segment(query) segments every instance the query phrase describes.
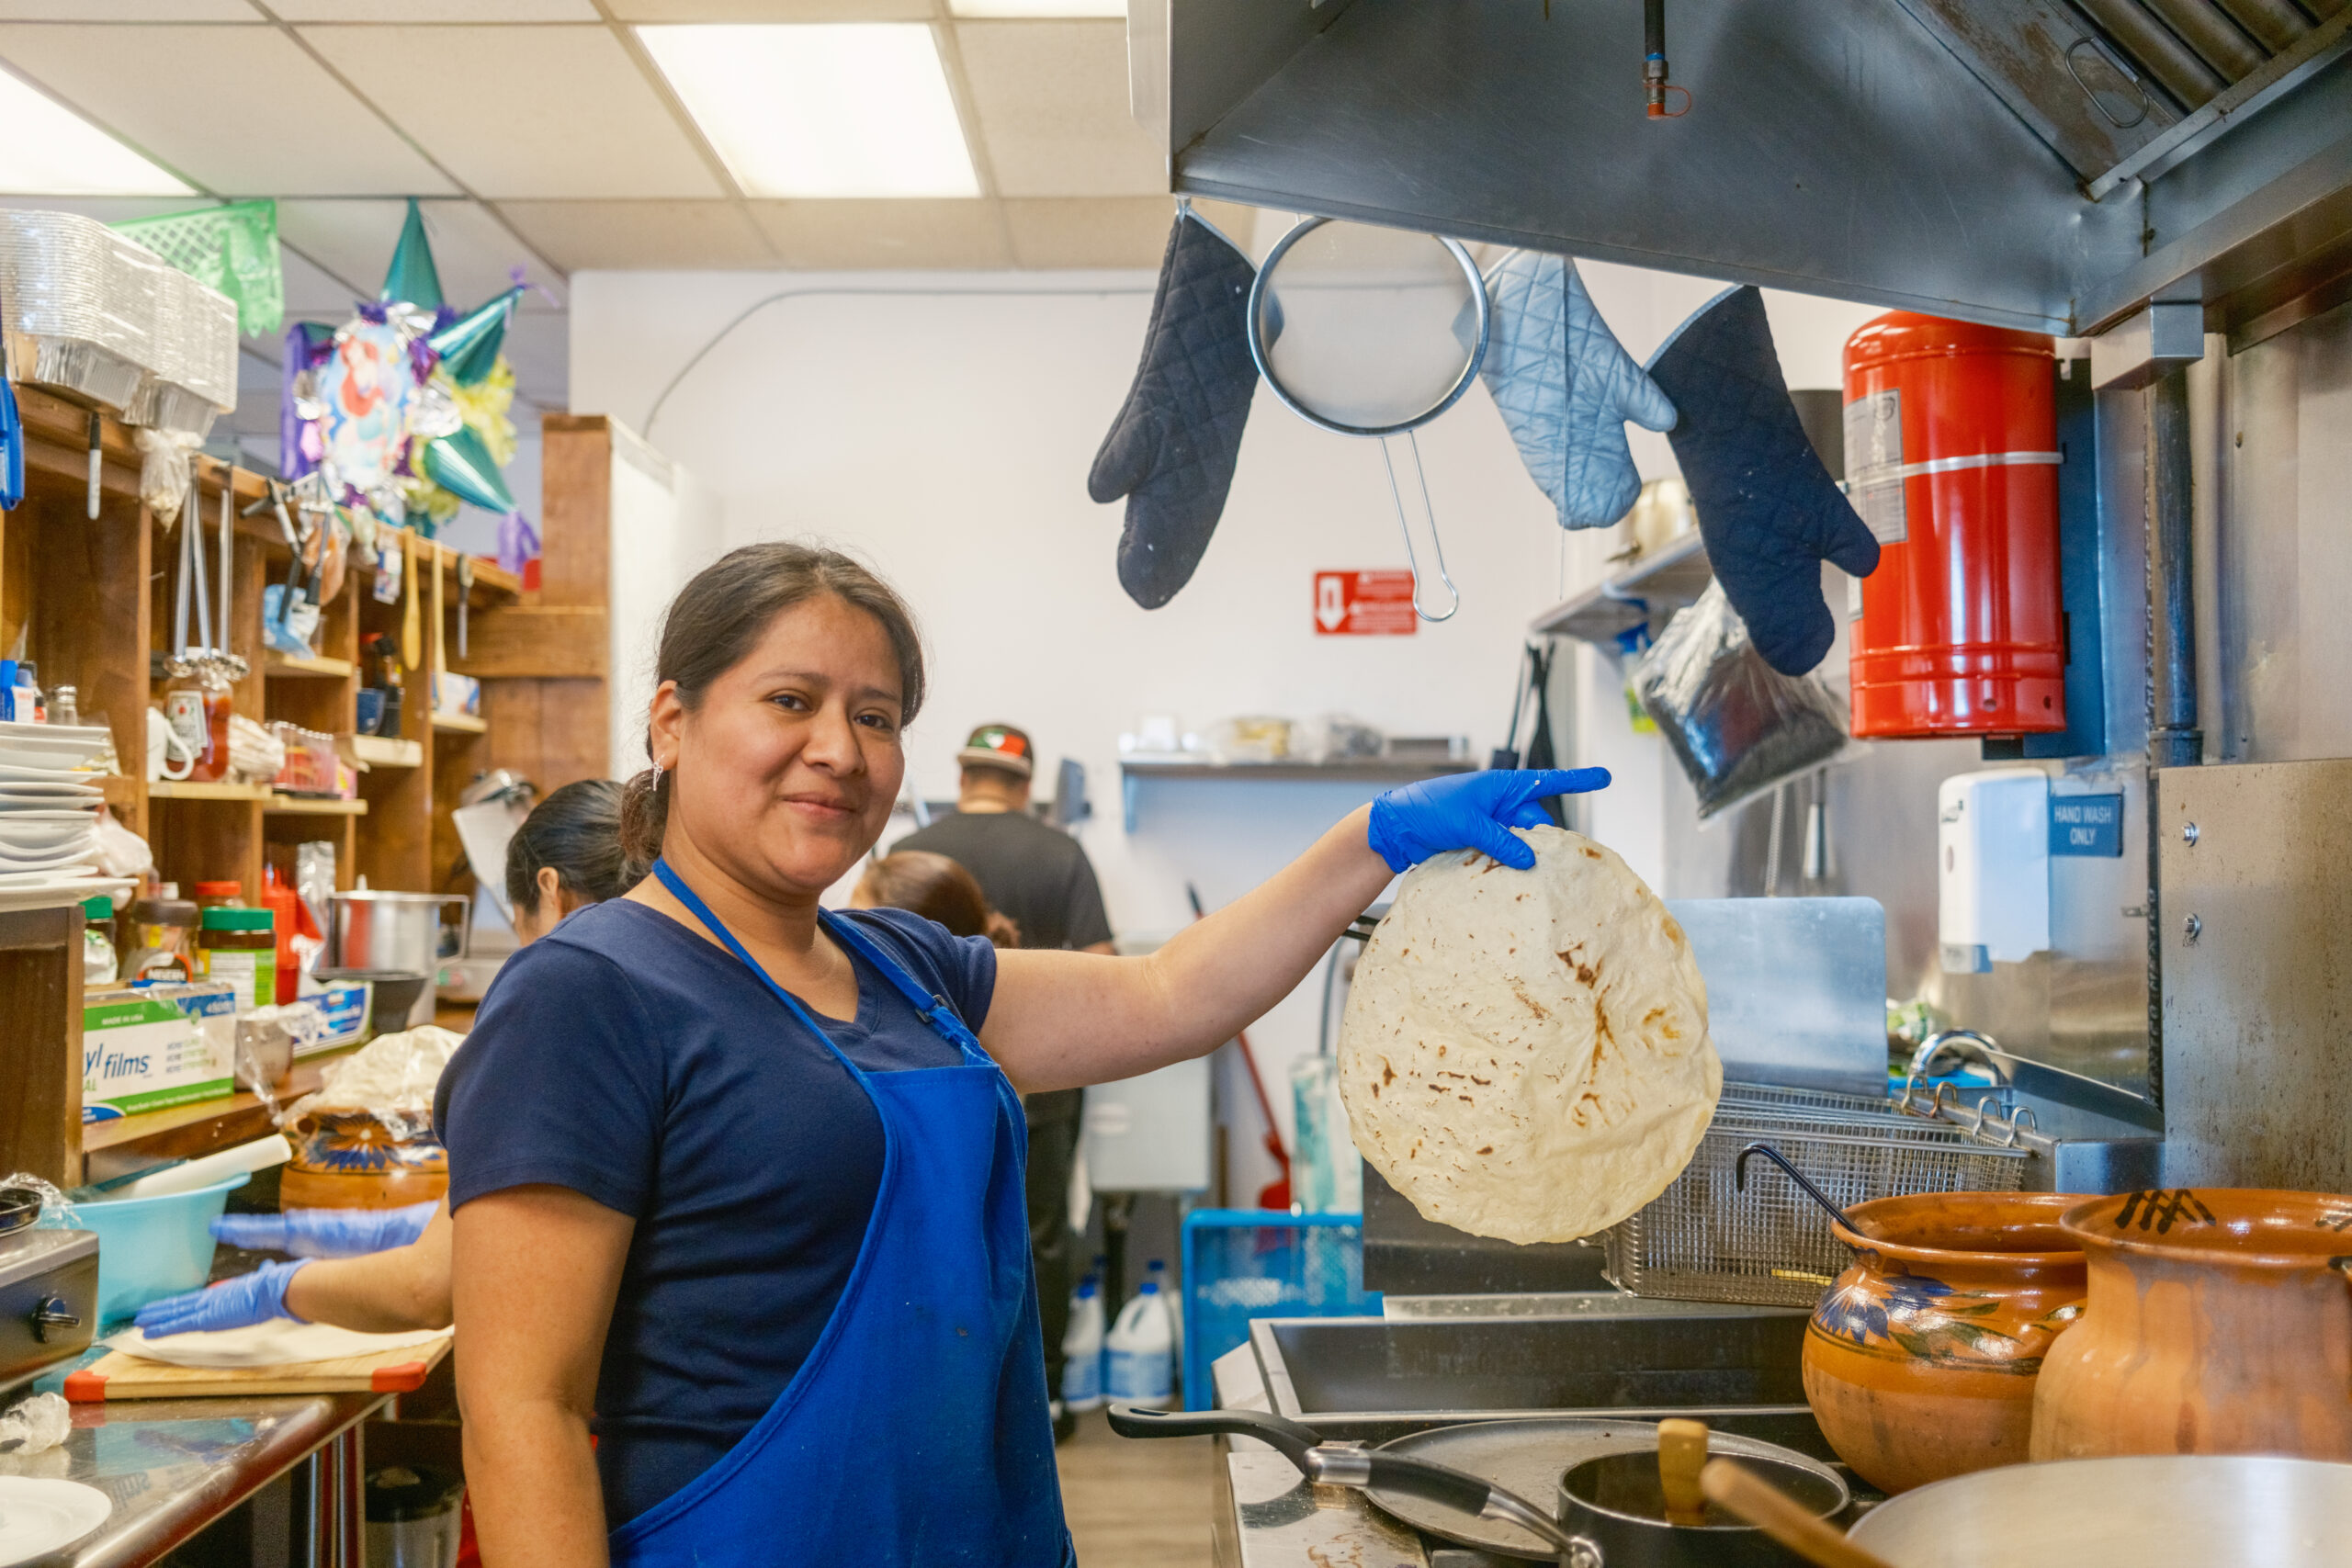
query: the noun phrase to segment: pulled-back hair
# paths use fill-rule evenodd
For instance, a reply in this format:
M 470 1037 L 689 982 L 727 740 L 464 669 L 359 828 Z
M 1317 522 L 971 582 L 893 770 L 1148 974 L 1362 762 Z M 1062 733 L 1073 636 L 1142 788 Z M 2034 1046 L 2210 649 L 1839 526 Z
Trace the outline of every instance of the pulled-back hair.
M 548 795 L 530 812 L 509 843 L 505 865 L 505 885 L 510 903 L 517 911 L 537 914 L 541 900 L 537 873 L 544 867 L 555 870 L 560 889 L 582 904 L 602 902 L 627 891 L 644 876 L 646 866 L 624 853 L 619 832 L 624 786 L 609 779 L 589 779 L 568 784 Z
M 739 547 L 700 572 L 677 594 L 664 615 L 656 660 L 655 685 L 673 682 L 681 703 L 690 711 L 698 708 L 711 683 L 746 657 L 779 614 L 827 594 L 867 613 L 882 626 L 892 647 L 901 682 L 901 724 L 914 719 L 925 692 L 921 640 L 911 613 L 895 591 L 866 567 L 839 551 L 797 542 L 769 542 Z M 649 864 L 662 851 L 672 790 L 669 775 L 649 768 L 628 782 L 619 827 L 623 849 L 633 859 Z
M 909 910 L 933 921 L 958 937 L 984 936 L 1000 948 L 1020 946 L 1019 930 L 1011 918 L 991 908 L 976 878 L 963 864 L 945 855 L 929 852 L 901 850 L 872 861 L 861 879 L 862 889 L 879 905 Z

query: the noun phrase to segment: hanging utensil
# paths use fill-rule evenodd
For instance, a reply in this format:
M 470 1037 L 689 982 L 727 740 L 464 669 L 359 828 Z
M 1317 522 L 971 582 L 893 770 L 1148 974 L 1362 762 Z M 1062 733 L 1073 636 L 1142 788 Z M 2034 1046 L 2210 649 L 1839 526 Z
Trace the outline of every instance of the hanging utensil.
M 470 555 L 460 553 L 457 567 L 458 592 L 458 652 L 460 659 L 469 658 L 469 596 L 474 579 L 473 560 Z
M 421 614 L 417 582 L 417 540 L 413 531 L 405 528 L 401 531 L 404 596 L 401 637 L 401 656 L 403 668 L 413 671 L 419 666 L 422 651 Z
M 1287 409 L 1310 423 L 1339 434 L 1377 439 L 1414 582 L 1413 607 L 1421 620 L 1443 621 L 1459 610 L 1460 597 L 1447 568 L 1414 431 L 1453 407 L 1476 378 L 1490 338 L 1490 306 L 1482 277 L 1464 245 L 1443 236 L 1409 234 L 1309 216 L 1296 224 L 1276 243 L 1252 282 L 1247 314 L 1250 354 L 1262 378 Z M 1452 599 L 1442 614 L 1425 606 L 1415 523 L 1408 513 L 1417 511 L 1436 576 Z M 1400 480 L 1387 438 L 1405 436 L 1411 468 L 1409 484 Z
M 1748 1144 L 1739 1151 L 1735 1162 L 1735 1190 L 1745 1191 L 1745 1170 L 1751 1156 L 1761 1156 L 1781 1169 L 1803 1192 L 1838 1223 L 1867 1239 L 1881 1239 L 1874 1229 L 1852 1217 L 1849 1212 L 1837 1204 L 1778 1150 L 1767 1143 Z
M 1706 1498 L 1700 1483 L 1701 1472 L 1707 1466 L 1709 1432 L 1704 1422 L 1674 1417 L 1659 1422 L 1657 1459 L 1660 1488 L 1668 1524 L 1697 1528 L 1705 1524 Z

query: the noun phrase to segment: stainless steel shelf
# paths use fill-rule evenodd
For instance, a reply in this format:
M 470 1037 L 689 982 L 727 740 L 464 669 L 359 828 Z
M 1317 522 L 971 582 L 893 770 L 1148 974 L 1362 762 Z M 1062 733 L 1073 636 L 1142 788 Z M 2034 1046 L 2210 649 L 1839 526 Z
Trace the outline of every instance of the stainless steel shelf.
M 1623 631 L 1649 622 L 1654 636 L 1668 615 L 1695 602 L 1713 578 L 1702 536 L 1694 532 L 1605 581 L 1538 615 L 1530 625 L 1531 635 L 1538 637 L 1571 637 L 1600 646 L 1611 646 Z
M 1121 761 L 1125 829 L 1131 834 L 1136 829 L 1139 785 L 1146 779 L 1242 780 L 1271 782 L 1351 782 L 1398 784 L 1477 770 L 1480 764 L 1467 760 L 1429 761 L 1365 758 L 1329 763 L 1283 762 L 1227 763 L 1170 760 L 1136 759 Z

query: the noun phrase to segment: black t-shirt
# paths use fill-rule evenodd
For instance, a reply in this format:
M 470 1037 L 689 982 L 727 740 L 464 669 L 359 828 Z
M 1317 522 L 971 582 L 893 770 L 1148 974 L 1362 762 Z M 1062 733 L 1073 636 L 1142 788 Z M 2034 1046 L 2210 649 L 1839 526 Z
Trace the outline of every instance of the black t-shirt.
M 813 1348 L 847 1280 L 875 1204 L 884 1157 L 883 1131 L 871 1101 L 838 1061 L 734 955 L 650 908 L 617 899 L 583 909 L 510 959 L 484 998 L 475 1030 L 442 1076 L 435 1114 L 449 1153 L 451 1207 L 507 1188 L 536 1183 L 567 1187 L 637 1221 L 605 1347 L 596 1395 L 597 1455 L 609 1525 L 618 1527 L 684 1487 L 739 1442 L 768 1410 Z M 946 998 L 976 1033 L 985 1020 L 997 976 L 994 949 L 900 910 L 880 909 L 848 915 L 928 991 Z M 860 989 L 855 1021 L 820 1020 L 840 1050 L 866 1072 L 954 1066 L 961 1057 L 873 966 L 853 954 Z
M 1113 939 L 1095 874 L 1078 840 L 1022 812 L 956 813 L 942 818 L 891 845 L 892 851 L 917 850 L 945 855 L 965 866 L 978 881 L 989 904 L 1018 924 L 1023 948 L 1081 949 Z

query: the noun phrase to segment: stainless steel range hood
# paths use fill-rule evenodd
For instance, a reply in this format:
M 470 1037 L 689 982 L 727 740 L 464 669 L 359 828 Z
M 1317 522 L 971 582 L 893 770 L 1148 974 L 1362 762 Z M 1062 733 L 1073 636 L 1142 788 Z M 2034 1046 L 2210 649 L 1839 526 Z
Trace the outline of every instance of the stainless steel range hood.
M 1680 119 L 1644 117 L 1641 0 L 1132 0 L 1128 28 L 1136 112 L 1166 139 L 1176 191 L 1744 281 L 2066 334 L 2098 332 L 2151 301 L 2201 301 L 2208 328 L 2252 342 L 2352 296 L 2352 6 L 2340 0 L 1668 0 L 1668 58 L 1693 104 Z

